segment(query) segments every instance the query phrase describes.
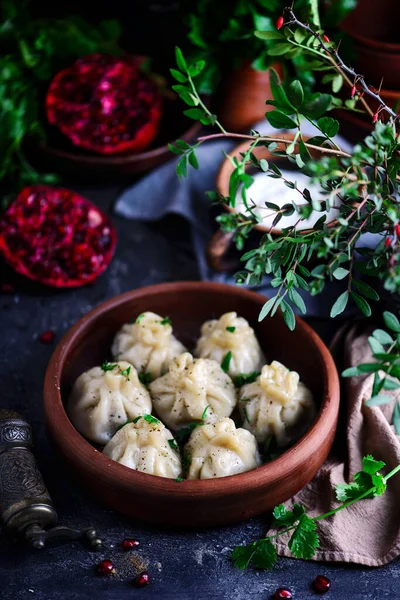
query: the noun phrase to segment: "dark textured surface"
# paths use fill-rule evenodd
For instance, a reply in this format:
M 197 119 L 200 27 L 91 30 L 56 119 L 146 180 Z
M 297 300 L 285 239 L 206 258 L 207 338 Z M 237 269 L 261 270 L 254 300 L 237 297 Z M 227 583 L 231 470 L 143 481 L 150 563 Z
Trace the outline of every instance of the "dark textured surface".
M 105 542 L 103 552 L 91 553 L 79 543 L 52 546 L 41 553 L 19 548 L 0 536 L 0 600 L 64 600 L 86 599 L 107 600 L 135 598 L 146 598 L 170 600 L 209 599 L 223 600 L 268 599 L 278 586 L 286 585 L 292 588 L 297 600 L 316 598 L 310 587 L 312 579 L 318 574 L 326 574 L 333 580 L 332 589 L 326 597 L 332 600 L 399 599 L 400 562 L 396 561 L 389 566 L 375 570 L 346 565 L 316 563 L 281 559 L 272 572 L 240 571 L 232 567 L 228 556 L 235 545 L 256 539 L 265 532 L 266 522 L 262 517 L 230 528 L 205 531 L 183 532 L 171 531 L 128 520 L 104 508 L 79 488 L 58 458 L 46 435 L 43 423 L 42 394 L 43 376 L 54 346 L 43 346 L 38 340 L 38 334 L 50 329 L 56 331 L 56 342 L 79 317 L 104 300 L 128 290 L 157 282 L 198 278 L 184 222 L 173 219 L 152 226 L 115 219 L 119 237 L 116 255 L 110 268 L 94 285 L 74 291 L 53 292 L 15 280 L 16 293 L 1 295 L 0 381 L 1 385 L 0 408 L 11 408 L 23 412 L 33 426 L 36 438 L 36 454 L 45 480 L 58 511 L 61 523 L 84 527 L 92 524 L 99 529 Z M 152 579 L 151 587 L 137 590 L 132 583 L 137 570 L 118 546 L 126 536 L 138 538 L 141 543 L 139 555 L 148 566 Z M 95 565 L 101 558 L 113 558 L 120 575 L 113 577 L 98 577 L 95 572 Z M 109 190 L 87 196 L 107 209 L 117 190 Z M 9 278 L 9 273 L 2 267 L 2 279 Z

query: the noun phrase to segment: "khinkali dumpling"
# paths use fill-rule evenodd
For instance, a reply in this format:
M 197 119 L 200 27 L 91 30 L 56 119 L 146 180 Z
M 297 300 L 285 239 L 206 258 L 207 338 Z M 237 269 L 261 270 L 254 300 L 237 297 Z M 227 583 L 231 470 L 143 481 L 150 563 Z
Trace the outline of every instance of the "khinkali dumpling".
M 103 453 L 114 461 L 133 469 L 152 475 L 174 479 L 180 477 L 182 470 L 180 454 L 176 443 L 170 431 L 157 419 L 150 415 L 146 414 L 141 417 L 136 418 L 134 422 L 126 424 L 123 428 L 119 430 L 103 449 Z
M 205 424 L 194 429 L 188 442 L 185 447 L 186 462 L 190 465 L 188 470 L 187 479 L 207 479 L 228 476 L 252 470 L 261 464 L 255 437 L 248 431 L 241 428 L 237 429 L 232 419 L 224 418 L 213 423 Z
M 274 361 L 269 365 L 264 365 L 261 374 L 255 382 L 243 386 L 240 390 L 238 404 L 243 421 L 243 426 L 254 434 L 258 442 L 264 442 L 269 436 L 275 436 L 278 446 L 284 446 L 300 436 L 314 418 L 316 413 L 315 405 L 310 391 L 304 384 L 300 382 L 298 373 L 291 371 L 278 361 Z
M 174 337 L 170 319 L 162 317 L 152 312 L 145 312 L 140 315 L 133 324 L 124 324 L 114 339 L 112 346 L 112 353 L 115 359 L 129 361 L 140 373 L 148 373 L 154 379 L 165 373 L 171 360 L 183 353 L 187 349 Z
M 246 374 L 260 371 L 265 362 L 265 358 L 253 330 L 245 319 L 237 316 L 236 312 L 230 312 L 223 315 L 217 320 L 206 321 L 201 328 L 201 336 L 198 341 L 195 352 L 195 356 L 212 359 L 223 365 L 226 372 L 233 377 L 242 374 Z
M 151 412 L 152 406 L 150 395 L 146 388 L 139 381 L 137 372 L 133 366 L 127 362 L 123 361 L 115 364 L 105 363 L 100 367 L 95 367 L 81 374 L 75 382 L 68 403 L 68 413 L 71 420 L 76 429 L 91 441 L 104 445 L 110 440 L 119 427 L 125 424 L 127 420 L 131 420 L 142 414 Z
M 153 402 L 154 410 L 167 426 L 176 430 L 195 421 L 201 421 L 204 417 L 207 421 L 216 417 L 230 416 L 236 404 L 236 390 L 230 377 L 222 370 L 220 365 L 213 360 L 203 359 L 194 359 L 190 353 L 185 353 L 171 362 L 168 373 L 152 382 L 149 387 Z

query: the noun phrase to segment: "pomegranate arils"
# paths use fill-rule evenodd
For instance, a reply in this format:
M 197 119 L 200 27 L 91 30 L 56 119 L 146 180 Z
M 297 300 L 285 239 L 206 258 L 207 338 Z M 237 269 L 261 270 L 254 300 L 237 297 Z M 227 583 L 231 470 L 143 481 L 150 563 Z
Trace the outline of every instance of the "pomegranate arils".
M 290 589 L 283 587 L 276 589 L 274 596 L 274 600 L 276 600 L 289 599 L 289 600 L 293 599 L 293 595 Z
M 53 331 L 49 330 L 40 334 L 39 339 L 40 342 L 45 345 L 49 345 L 53 343 L 55 337 L 55 333 Z
M 384 245 L 384 247 L 389 247 L 391 244 L 391 238 L 387 237 L 385 240 Z
M 276 27 L 278 30 L 281 29 L 284 24 L 284 18 L 285 17 L 281 16 L 277 19 L 276 23 Z
M 314 579 L 314 580 L 312 584 L 314 591 L 320 594 L 322 594 L 328 592 L 331 586 L 331 581 L 326 576 L 320 575 Z
M 111 260 L 115 247 L 116 238 L 114 229 L 108 217 L 89 201 L 68 189 L 37 185 L 24 188 L 6 212 L 0 218 L 0 247 L 5 259 L 17 272 L 47 285 L 58 287 L 76 287 L 93 280 L 105 270 Z
M 161 97 L 156 85 L 139 70 L 139 60 L 131 56 L 117 57 L 99 54 L 94 54 L 79 59 L 71 66 L 57 74 L 51 83 L 46 98 L 46 109 L 49 122 L 57 127 L 75 145 L 97 153 L 108 154 L 139 151 L 147 147 L 156 135 L 161 114 Z
M 121 542 L 121 546 L 123 550 L 127 551 L 139 546 L 140 544 L 138 540 L 132 539 L 125 539 Z
M 138 587 L 142 587 L 149 584 L 150 582 L 150 576 L 148 572 L 146 571 L 142 571 L 137 577 L 135 581 L 135 585 Z
M 114 565 L 112 561 L 108 559 L 106 559 L 97 564 L 97 572 L 102 575 L 114 574 L 115 570 Z

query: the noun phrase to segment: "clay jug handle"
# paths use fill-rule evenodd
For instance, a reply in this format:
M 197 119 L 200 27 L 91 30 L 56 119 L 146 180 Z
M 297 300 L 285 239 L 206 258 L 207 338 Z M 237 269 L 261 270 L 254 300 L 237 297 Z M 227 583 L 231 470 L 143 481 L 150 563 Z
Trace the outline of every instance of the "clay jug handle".
M 228 259 L 225 257 L 232 244 L 234 233 L 229 231 L 229 233 L 218 230 L 211 239 L 206 249 L 206 257 L 208 265 L 215 270 L 219 272 L 231 271 L 240 267 L 240 259 Z

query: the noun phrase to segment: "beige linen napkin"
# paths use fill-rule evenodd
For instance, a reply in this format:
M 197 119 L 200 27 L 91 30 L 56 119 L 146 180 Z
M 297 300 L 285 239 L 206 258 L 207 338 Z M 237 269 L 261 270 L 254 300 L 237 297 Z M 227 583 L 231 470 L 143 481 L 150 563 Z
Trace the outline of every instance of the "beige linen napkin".
M 364 403 L 371 395 L 373 375 L 346 379 L 342 391 L 341 407 L 345 409 L 340 420 L 332 453 L 312 481 L 286 504 L 289 509 L 295 503 L 304 504 L 310 517 L 327 512 L 338 505 L 333 492 L 335 484 L 346 482 L 361 468 L 362 456 L 369 454 L 386 463 L 387 472 L 400 464 L 400 439 L 390 424 L 395 402 L 379 407 L 367 407 Z M 313 560 L 341 561 L 374 566 L 384 565 L 400 555 L 400 473 L 389 480 L 387 490 L 383 496 L 358 502 L 329 518 L 318 523 L 318 529 L 321 543 Z M 372 362 L 366 333 L 359 333 L 359 327 L 354 326 L 342 336 L 341 343 L 336 342 L 336 356 L 339 370 L 365 362 Z M 292 556 L 287 546 L 290 535 L 284 534 L 277 545 L 278 555 Z

